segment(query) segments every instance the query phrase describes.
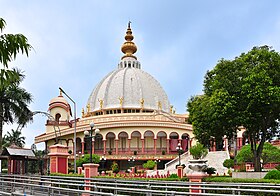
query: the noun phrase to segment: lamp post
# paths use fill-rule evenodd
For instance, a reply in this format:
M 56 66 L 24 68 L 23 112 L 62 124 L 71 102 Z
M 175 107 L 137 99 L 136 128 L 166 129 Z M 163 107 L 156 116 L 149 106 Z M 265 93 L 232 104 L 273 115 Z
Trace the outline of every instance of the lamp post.
M 74 156 L 74 173 L 76 173 L 76 104 L 74 100 L 60 87 L 59 88 L 59 89 L 63 94 L 67 96 L 70 101 L 74 104 L 74 143 L 73 141 L 74 147 L 74 154 L 73 152 Z
M 95 126 L 94 122 L 91 122 L 90 124 L 91 130 L 90 128 L 90 132 L 86 130 L 85 132 L 84 130 L 84 133 L 85 137 L 90 138 L 90 163 L 92 163 L 92 140 L 94 140 L 94 138 L 99 132 L 100 134 L 100 130 L 99 129 L 95 129 L 93 132 L 94 125 Z
M 104 166 L 106 161 L 106 157 L 104 156 L 101 157 L 102 169 L 106 168 Z
M 160 159 L 156 158 L 154 162 L 156 163 L 156 169 L 158 169 L 158 163 L 162 162 L 161 161 Z
M 181 145 L 181 143 L 179 142 L 176 148 L 177 152 L 178 150 L 179 160 L 179 167 L 181 165 L 181 161 L 180 157 L 182 148 Z
M 133 156 L 128 159 L 129 166 L 131 162 L 132 166 L 134 166 L 135 158 L 134 156 Z

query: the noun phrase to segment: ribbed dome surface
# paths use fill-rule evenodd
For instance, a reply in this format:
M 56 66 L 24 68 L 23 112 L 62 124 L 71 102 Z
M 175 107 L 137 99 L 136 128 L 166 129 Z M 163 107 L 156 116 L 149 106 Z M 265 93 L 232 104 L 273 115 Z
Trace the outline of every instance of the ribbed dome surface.
M 91 112 L 100 110 L 102 104 L 102 109 L 125 108 L 142 108 L 147 109 L 158 110 L 160 109 L 166 112 L 170 111 L 170 107 L 168 98 L 165 92 L 157 80 L 155 79 L 149 74 L 140 69 L 135 68 L 131 67 L 130 68 L 126 67 L 127 68 L 120 68 L 108 74 L 96 87 L 92 92 L 88 100 L 88 105 L 90 105 L 90 110 Z M 142 106 L 141 104 L 141 100 L 145 100 Z

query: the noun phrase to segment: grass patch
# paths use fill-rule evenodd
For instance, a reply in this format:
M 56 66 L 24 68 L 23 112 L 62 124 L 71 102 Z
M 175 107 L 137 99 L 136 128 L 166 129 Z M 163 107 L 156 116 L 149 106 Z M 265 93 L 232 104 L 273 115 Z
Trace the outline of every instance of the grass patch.
M 280 184 L 280 180 L 270 179 L 243 179 L 235 178 L 224 176 L 217 177 L 213 176 L 215 177 L 208 177 L 203 179 L 204 182 L 224 182 L 241 183 L 271 183 Z

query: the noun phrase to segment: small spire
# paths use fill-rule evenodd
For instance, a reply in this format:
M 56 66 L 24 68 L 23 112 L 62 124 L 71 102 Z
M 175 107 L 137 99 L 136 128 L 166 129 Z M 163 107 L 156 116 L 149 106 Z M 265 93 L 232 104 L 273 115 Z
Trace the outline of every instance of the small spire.
M 125 37 L 126 42 L 122 45 L 121 50 L 125 55 L 121 58 L 124 59 L 126 57 L 131 57 L 135 59 L 136 61 L 137 59 L 137 57 L 133 55 L 137 50 L 137 49 L 136 45 L 132 41 L 134 38 L 133 34 L 132 36 L 131 25 L 131 21 L 129 21 L 128 24 L 128 26 Z
M 62 96 L 62 90 L 61 89 L 59 93 L 61 94 L 58 96 Z

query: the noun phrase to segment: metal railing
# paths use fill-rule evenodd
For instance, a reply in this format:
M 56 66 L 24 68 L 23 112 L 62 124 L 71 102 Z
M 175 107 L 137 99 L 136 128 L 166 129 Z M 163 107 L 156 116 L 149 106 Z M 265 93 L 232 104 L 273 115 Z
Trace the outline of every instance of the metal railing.
M 228 195 L 254 195 L 262 193 L 265 195 L 280 195 L 280 184 L 252 183 L 195 183 L 175 181 L 141 181 L 100 178 L 84 178 L 72 177 L 50 176 L 33 176 L 11 175 L 0 175 L 0 182 L 1 186 L 0 190 L 0 194 L 5 195 L 22 195 L 26 194 L 33 195 L 81 195 L 85 193 L 89 195 L 177 195 L 208 195 L 206 196 L 215 195 L 223 196 Z M 202 193 L 190 193 L 189 188 L 200 190 Z M 83 187 L 90 187 L 92 191 L 85 191 Z M 85 182 L 85 180 L 89 180 L 91 182 Z

